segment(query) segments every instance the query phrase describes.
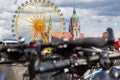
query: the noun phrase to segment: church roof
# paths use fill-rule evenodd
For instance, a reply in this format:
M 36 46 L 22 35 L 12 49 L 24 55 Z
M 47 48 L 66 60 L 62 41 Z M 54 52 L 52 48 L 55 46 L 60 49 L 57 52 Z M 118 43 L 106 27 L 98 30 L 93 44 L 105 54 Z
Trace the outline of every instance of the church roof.
M 54 32 L 53 35 L 54 37 L 67 39 L 70 40 L 74 39 L 73 38 L 72 34 L 69 32 L 61 33 L 63 32 Z
M 70 18 L 74 19 L 78 19 L 78 14 L 77 16 L 76 12 L 75 8 L 74 8 L 72 17 Z

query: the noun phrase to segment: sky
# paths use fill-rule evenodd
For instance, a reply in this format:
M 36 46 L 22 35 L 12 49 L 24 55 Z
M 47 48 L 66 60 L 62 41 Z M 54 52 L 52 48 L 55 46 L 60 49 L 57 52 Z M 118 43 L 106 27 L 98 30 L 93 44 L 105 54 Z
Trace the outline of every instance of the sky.
M 120 37 L 120 4 L 120 0 L 49 0 L 53 3 L 60 9 L 63 14 L 63 16 L 65 19 L 65 23 L 67 23 L 63 26 L 67 28 L 66 29 L 65 31 L 68 31 L 69 22 L 70 18 L 72 15 L 73 11 L 73 7 L 75 7 L 77 12 L 78 17 L 79 15 L 80 28 L 81 30 L 79 31 L 85 35 L 85 37 L 101 37 L 103 32 L 109 27 L 113 28 L 116 40 L 119 36 Z M 14 11 L 18 9 L 16 8 L 27 0 L 0 0 L 0 40 L 4 39 L 13 38 L 12 35 L 11 28 L 11 24 L 12 16 L 14 15 Z

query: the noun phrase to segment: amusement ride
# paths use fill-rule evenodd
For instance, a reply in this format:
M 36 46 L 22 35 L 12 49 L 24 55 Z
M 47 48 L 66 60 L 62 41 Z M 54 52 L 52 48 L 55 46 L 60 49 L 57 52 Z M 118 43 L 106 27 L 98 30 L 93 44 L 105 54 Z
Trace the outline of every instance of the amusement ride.
M 56 32 L 61 32 L 62 34 L 63 30 L 64 21 L 63 14 L 62 15 L 61 10 L 57 8 L 54 4 L 49 1 L 43 0 L 31 0 L 29 1 L 25 1 L 25 3 L 22 3 L 21 6 L 18 7 L 18 10 L 16 10 L 13 16 L 11 27 L 12 29 L 13 37 L 16 37 L 17 39 L 22 36 L 27 42 L 29 42 L 35 40 L 40 40 L 44 42 L 45 43 L 51 42 L 53 34 Z

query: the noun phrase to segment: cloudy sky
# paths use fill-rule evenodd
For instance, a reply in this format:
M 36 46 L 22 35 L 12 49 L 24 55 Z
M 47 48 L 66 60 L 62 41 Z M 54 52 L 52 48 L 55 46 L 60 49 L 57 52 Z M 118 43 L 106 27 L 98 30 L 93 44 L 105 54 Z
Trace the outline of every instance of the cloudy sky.
M 106 28 L 111 27 L 113 28 L 115 35 L 116 38 L 120 37 L 120 5 L 120 0 L 75 0 L 51 0 L 49 1 L 54 2 L 54 4 L 60 8 L 62 13 L 65 18 L 66 23 L 65 28 L 66 26 L 66 31 L 67 31 L 69 23 L 69 20 L 72 15 L 73 7 L 75 7 L 80 20 L 81 33 L 84 33 L 85 37 L 91 36 L 94 37 L 101 36 L 102 34 L 102 32 L 106 31 Z M 14 11 L 18 9 L 16 8 L 26 0 L 0 0 L 0 39 L 11 38 L 12 36 L 11 29 L 10 25 L 11 25 L 12 16 Z

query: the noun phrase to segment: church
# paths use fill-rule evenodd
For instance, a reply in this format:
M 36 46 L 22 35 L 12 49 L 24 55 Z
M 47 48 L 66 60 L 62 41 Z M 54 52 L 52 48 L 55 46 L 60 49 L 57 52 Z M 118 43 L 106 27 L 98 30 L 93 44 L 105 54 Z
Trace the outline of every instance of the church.
M 57 32 L 52 35 L 55 37 L 62 38 L 70 40 L 74 40 L 80 38 L 84 38 L 84 34 L 81 34 L 80 30 L 80 26 L 79 17 L 77 14 L 75 7 L 73 10 L 73 13 L 70 19 L 69 24 L 69 32 L 65 32 L 63 33 Z
M 73 37 L 74 40 L 78 38 L 80 38 L 80 27 L 79 18 L 77 14 L 76 13 L 76 9 L 74 7 L 72 17 L 70 19 L 69 27 L 69 31 Z

